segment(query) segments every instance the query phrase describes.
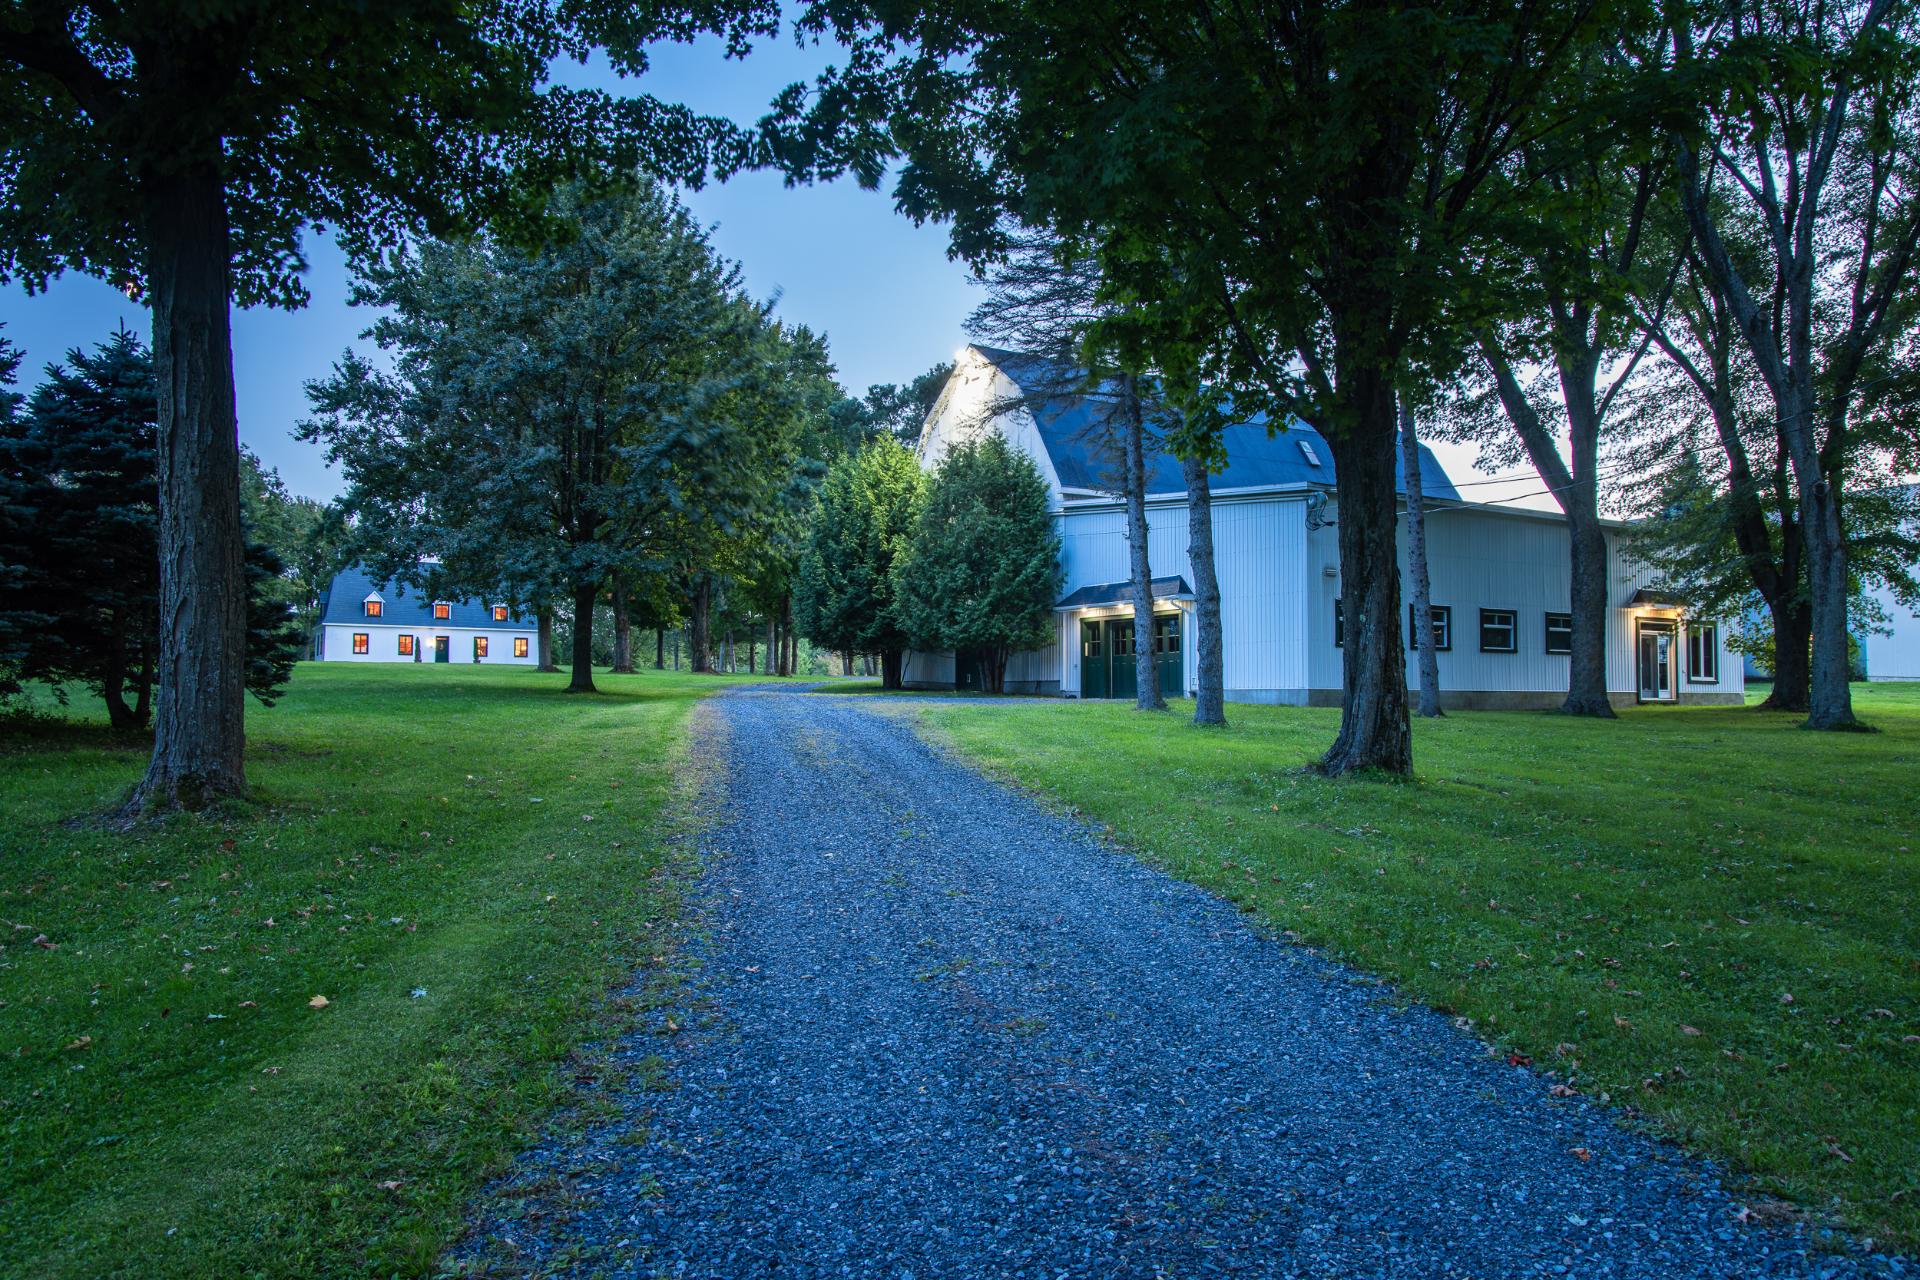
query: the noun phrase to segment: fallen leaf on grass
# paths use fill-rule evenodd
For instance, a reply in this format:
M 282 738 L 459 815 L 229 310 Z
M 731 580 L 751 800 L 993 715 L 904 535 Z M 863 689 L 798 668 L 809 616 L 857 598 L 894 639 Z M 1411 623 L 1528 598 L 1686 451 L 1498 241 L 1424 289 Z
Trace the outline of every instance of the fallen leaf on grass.
M 1563 1083 L 1556 1083 L 1549 1088 L 1549 1096 L 1556 1098 L 1564 1098 L 1578 1096 L 1578 1090 L 1569 1084 Z
M 47 950 L 52 950 L 57 949 L 58 944 L 50 940 L 47 935 L 43 933 L 37 935 L 33 940 L 33 944 Z
M 310 1008 L 318 1010 L 327 1007 L 330 1003 L 329 999 L 323 995 L 316 994 L 309 1000 L 308 1005 Z
M 393 1192 L 397 1191 L 405 1184 L 400 1180 L 395 1179 L 381 1181 L 377 1184 L 378 1188 L 385 1191 Z
M 1703 1034 L 1698 1028 L 1685 1024 L 1681 1024 L 1680 1029 L 1683 1034 L 1690 1037 L 1697 1037 Z
M 84 1050 L 89 1048 L 93 1042 L 93 1038 L 89 1035 L 82 1035 L 69 1043 L 64 1047 L 68 1050 Z
M 1584 1147 L 1575 1147 L 1570 1149 L 1570 1154 L 1583 1162 L 1591 1160 L 1592 1154 L 1590 1150 Z

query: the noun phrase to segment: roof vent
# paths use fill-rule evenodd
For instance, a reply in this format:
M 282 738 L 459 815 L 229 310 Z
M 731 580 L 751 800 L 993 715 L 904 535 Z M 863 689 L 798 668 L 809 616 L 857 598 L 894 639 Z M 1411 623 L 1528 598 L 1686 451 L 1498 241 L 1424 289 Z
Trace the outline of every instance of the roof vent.
M 1309 465 L 1317 468 L 1322 465 L 1321 461 L 1311 443 L 1303 439 L 1297 442 L 1301 452 Z

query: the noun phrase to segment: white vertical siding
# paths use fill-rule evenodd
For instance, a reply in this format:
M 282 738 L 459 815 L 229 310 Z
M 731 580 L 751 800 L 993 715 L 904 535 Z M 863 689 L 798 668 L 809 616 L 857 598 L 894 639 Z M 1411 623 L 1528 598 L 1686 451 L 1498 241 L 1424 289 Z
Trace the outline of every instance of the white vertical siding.
M 1867 678 L 1871 680 L 1920 680 L 1920 611 L 1900 603 L 1885 586 L 1875 586 L 1870 593 L 1887 615 L 1890 634 L 1868 633 L 1862 636 Z

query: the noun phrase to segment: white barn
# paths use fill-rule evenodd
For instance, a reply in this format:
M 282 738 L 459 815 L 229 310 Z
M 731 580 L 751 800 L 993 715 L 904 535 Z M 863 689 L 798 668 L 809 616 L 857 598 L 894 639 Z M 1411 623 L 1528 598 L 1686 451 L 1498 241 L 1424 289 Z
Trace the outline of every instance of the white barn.
M 1330 451 L 1315 431 L 1298 422 L 1272 437 L 1261 422 L 1227 432 L 1228 465 L 1213 478 L 1213 525 L 1221 595 L 1225 693 L 1233 701 L 1303 705 L 1340 704 L 1338 514 Z M 920 437 L 918 460 L 931 470 L 955 443 L 996 431 L 1035 462 L 1051 490 L 1066 574 L 1055 644 L 1013 657 L 1007 670 L 1007 690 L 1091 697 L 1132 694 L 1129 555 L 1124 508 L 1113 492 L 1112 462 L 1087 436 L 1096 410 L 1076 397 L 1058 397 L 1007 413 L 993 410 L 1022 396 L 1020 378 L 1034 382 L 1044 367 L 1030 357 L 973 345 L 965 348 Z M 1432 454 L 1423 452 L 1430 572 L 1444 706 L 1524 709 L 1558 706 L 1567 688 L 1570 581 L 1568 536 L 1558 514 L 1465 502 Z M 1718 620 L 1688 618 L 1656 589 L 1653 573 L 1623 552 L 1618 523 L 1609 528 L 1608 689 L 1616 702 L 1739 703 L 1745 695 L 1742 664 L 1724 649 Z M 1164 455 L 1150 463 L 1148 521 L 1163 688 L 1190 695 L 1197 679 L 1186 498 L 1178 464 Z M 902 676 L 910 688 L 978 687 L 977 667 L 968 654 L 910 653 Z M 1409 683 L 1418 680 L 1409 652 Z
M 337 574 L 330 585 L 321 618 L 320 660 L 389 663 L 468 663 L 534 665 L 538 660 L 536 623 L 519 615 L 506 603 L 475 600 L 434 600 L 403 584 L 375 580 L 357 565 Z

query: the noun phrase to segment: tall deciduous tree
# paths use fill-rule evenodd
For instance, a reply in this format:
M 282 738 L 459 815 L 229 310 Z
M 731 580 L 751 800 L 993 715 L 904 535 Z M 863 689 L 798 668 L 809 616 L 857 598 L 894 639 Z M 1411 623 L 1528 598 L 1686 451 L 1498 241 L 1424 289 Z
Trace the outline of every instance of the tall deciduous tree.
M 612 570 L 656 566 L 660 530 L 697 495 L 727 492 L 737 457 L 763 445 L 758 426 L 722 410 L 753 378 L 757 315 L 737 298 L 737 273 L 713 255 L 704 234 L 682 207 L 653 186 L 600 196 L 574 185 L 556 194 L 553 212 L 565 229 L 538 247 L 522 248 L 491 238 L 428 245 L 373 272 L 365 294 L 390 310 L 369 332 L 395 359 L 391 373 L 349 353 L 329 379 L 310 388 L 317 415 L 302 426 L 303 438 L 321 440 L 345 472 L 360 558 L 390 575 L 416 577 L 422 549 L 440 557 L 429 571 L 435 591 L 508 596 L 540 605 L 561 597 L 572 605 L 571 691 L 591 692 L 593 608 Z
M 1578 0 L 1515 7 L 1471 0 L 1389 8 L 1343 0 L 1150 7 L 1073 0 L 1033 0 L 989 10 L 937 0 L 884 9 L 854 0 L 820 0 L 809 22 L 860 47 L 847 72 L 827 78 L 811 102 L 794 93 L 777 105 L 797 126 L 778 140 L 784 162 L 801 176 L 840 165 L 877 182 L 890 157 L 905 152 L 898 198 L 909 214 L 951 217 L 958 250 L 990 253 L 1005 211 L 1071 236 L 1092 236 L 1117 259 L 1149 268 L 1126 292 L 1173 317 L 1158 329 L 1189 351 L 1196 316 L 1223 316 L 1222 341 L 1207 349 L 1207 378 L 1245 414 L 1309 418 L 1327 436 L 1337 470 L 1343 603 L 1347 619 L 1342 726 L 1322 765 L 1330 774 L 1368 768 L 1409 772 L 1411 759 L 1396 547 L 1396 390 L 1423 344 L 1444 350 L 1454 301 L 1475 284 L 1457 269 L 1489 183 L 1521 143 L 1551 127 L 1539 110 L 1570 49 L 1604 26 L 1609 7 Z M 1134 241 L 1155 251 L 1126 257 Z
M 1010 655 L 1049 644 L 1055 638 L 1053 607 L 1062 582 L 1059 539 L 1049 508 L 1050 492 L 1034 463 L 995 433 L 952 449 L 930 479 L 906 554 L 896 561 L 896 611 L 916 648 L 977 651 L 985 656 L 985 691 L 1002 693 Z
M 1912 87 L 1920 71 L 1920 14 L 1898 0 L 1772 0 L 1728 10 L 1677 10 L 1671 80 L 1683 102 L 1674 129 L 1681 201 L 1712 288 L 1731 319 L 1769 396 L 1792 472 L 1806 552 L 1812 643 L 1807 726 L 1824 730 L 1857 727 L 1850 698 L 1848 603 L 1853 582 L 1844 505 L 1861 396 L 1911 336 L 1920 303 L 1915 267 L 1920 248 L 1920 129 Z M 1740 261 L 1730 226 L 1755 224 L 1758 263 Z
M 897 607 L 895 566 L 904 553 L 915 528 L 924 485 L 921 469 L 911 450 L 889 436 L 881 436 L 832 465 L 822 486 L 810 536 L 800 563 L 794 601 L 795 624 L 806 638 L 828 649 L 879 654 L 884 688 L 901 687 L 903 655 L 911 640 Z
M 362 251 L 422 228 L 439 231 L 512 210 L 523 179 L 536 191 L 562 173 L 599 166 L 623 172 L 641 164 L 696 177 L 732 129 L 652 102 L 542 86 L 551 60 L 602 46 L 619 71 L 644 71 L 646 40 L 719 27 L 738 45 L 777 14 L 765 0 L 604 7 L 507 0 L 407 4 L 370 17 L 361 6 L 252 0 L 11 4 L 0 15 L 0 276 L 37 287 L 62 270 L 87 271 L 151 302 L 158 378 L 162 621 L 157 729 L 153 760 L 131 803 L 135 811 L 194 806 L 244 789 L 245 578 L 229 304 L 301 304 L 302 228 L 324 222 Z

